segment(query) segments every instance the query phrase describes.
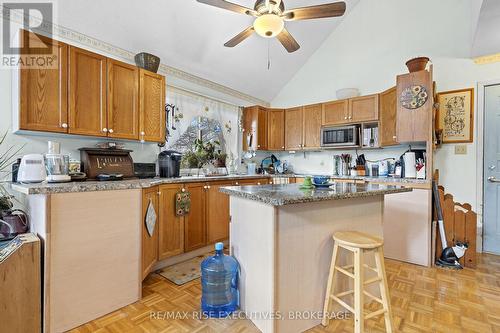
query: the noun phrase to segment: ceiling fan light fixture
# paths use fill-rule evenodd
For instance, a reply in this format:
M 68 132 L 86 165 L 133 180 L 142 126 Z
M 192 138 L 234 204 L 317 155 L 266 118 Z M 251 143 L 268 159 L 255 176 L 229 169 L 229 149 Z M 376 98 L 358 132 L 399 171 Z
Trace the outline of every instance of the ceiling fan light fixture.
M 281 33 L 284 28 L 284 20 L 280 17 L 274 14 L 265 14 L 260 16 L 254 21 L 253 26 L 255 31 L 261 36 L 265 38 L 271 38 L 275 37 L 280 33 Z

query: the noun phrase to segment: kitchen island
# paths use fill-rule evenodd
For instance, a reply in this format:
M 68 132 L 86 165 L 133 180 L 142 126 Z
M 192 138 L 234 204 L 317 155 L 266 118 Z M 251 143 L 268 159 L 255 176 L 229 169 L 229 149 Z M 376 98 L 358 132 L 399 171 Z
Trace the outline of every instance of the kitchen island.
M 331 188 L 324 190 L 301 190 L 298 184 L 253 186 L 223 187 L 220 191 L 230 195 L 230 246 L 231 252 L 239 262 L 241 271 L 239 283 L 241 308 L 262 332 L 302 332 L 321 323 L 323 305 L 333 246 L 332 234 L 336 231 L 345 230 L 361 231 L 383 237 L 384 196 L 395 193 L 410 192 L 410 188 L 390 185 L 370 184 L 335 183 Z M 349 264 L 350 258 L 342 253 L 339 260 L 343 264 Z M 342 284 L 342 291 L 347 291 L 348 281 L 339 281 L 337 285 Z M 372 259 L 367 257 L 366 261 L 369 265 Z

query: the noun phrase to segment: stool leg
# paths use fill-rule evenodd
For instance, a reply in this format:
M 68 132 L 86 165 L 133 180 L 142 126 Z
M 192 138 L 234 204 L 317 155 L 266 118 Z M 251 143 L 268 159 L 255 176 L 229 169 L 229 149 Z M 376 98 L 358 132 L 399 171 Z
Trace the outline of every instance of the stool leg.
M 385 311 L 384 316 L 386 328 L 386 332 L 391 333 L 393 332 L 392 319 L 392 314 L 390 300 L 390 295 L 389 295 L 387 279 L 385 269 L 383 251 L 381 246 L 375 251 L 375 258 L 378 275 L 381 279 L 380 284 L 379 282 L 381 296 L 383 307 Z
M 337 242 L 335 242 L 333 250 L 330 268 L 325 298 L 323 314 L 322 325 L 327 326 L 329 322 L 329 318 L 328 313 L 330 309 L 331 300 L 330 295 L 334 292 L 335 286 L 335 280 L 334 282 L 335 274 L 335 270 L 336 262 L 338 251 L 338 246 Z
M 364 304 L 363 289 L 364 274 L 363 267 L 363 250 L 357 248 L 354 252 L 354 273 L 355 277 L 354 282 L 354 319 L 355 333 L 364 333 L 364 323 L 363 308 Z

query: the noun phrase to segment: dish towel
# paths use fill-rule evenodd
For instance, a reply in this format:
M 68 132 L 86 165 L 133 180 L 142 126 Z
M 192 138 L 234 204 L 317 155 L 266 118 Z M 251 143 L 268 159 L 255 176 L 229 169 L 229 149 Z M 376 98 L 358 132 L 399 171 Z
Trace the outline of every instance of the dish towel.
M 189 192 L 178 192 L 175 197 L 176 216 L 183 216 L 189 214 L 190 210 L 191 203 L 190 194 Z

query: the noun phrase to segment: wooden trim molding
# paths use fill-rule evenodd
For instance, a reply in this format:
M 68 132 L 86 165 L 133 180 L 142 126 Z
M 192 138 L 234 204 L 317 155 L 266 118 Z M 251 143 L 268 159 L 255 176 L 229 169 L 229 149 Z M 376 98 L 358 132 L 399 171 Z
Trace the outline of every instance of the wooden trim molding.
M 93 51 L 102 51 L 119 60 L 135 65 L 134 58 L 134 53 L 100 40 L 83 34 L 73 30 L 54 23 L 43 23 L 35 17 L 29 17 L 30 21 L 37 22 L 42 25 L 38 28 L 41 35 L 47 35 L 52 31 L 53 37 L 57 36 L 65 39 L 71 42 L 75 42 L 81 45 L 77 46 L 90 48 Z M 177 78 L 224 94 L 236 98 L 258 105 L 269 106 L 270 103 L 242 92 L 236 90 L 215 82 L 195 75 L 171 66 L 160 64 L 158 72 L 164 75 Z M 5 19 L 15 23 L 22 24 L 25 16 L 16 10 L 5 10 L 4 5 L 0 7 L 1 16 Z

